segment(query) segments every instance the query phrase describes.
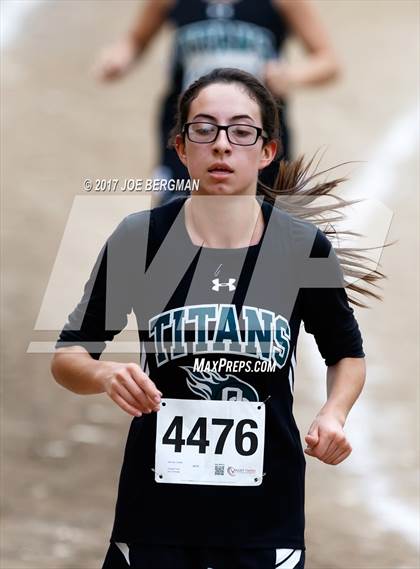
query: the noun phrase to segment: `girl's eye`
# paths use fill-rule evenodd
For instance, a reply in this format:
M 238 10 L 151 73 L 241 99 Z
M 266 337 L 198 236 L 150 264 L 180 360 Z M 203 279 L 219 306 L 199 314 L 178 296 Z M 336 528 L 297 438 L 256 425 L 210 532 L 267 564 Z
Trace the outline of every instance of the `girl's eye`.
M 253 130 L 249 128 L 243 127 L 235 127 L 233 130 L 233 135 L 237 137 L 248 137 L 251 135 L 253 135 Z
M 215 132 L 215 127 L 212 125 L 195 125 L 194 130 L 195 133 L 201 135 L 206 135 L 211 134 Z

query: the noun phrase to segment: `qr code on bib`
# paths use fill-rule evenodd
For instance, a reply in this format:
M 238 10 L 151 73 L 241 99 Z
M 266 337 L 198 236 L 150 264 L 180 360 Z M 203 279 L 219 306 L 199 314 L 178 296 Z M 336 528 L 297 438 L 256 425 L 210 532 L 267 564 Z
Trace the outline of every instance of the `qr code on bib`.
M 215 467 L 215 475 L 219 475 L 223 476 L 224 474 L 225 466 L 222 464 L 216 464 Z

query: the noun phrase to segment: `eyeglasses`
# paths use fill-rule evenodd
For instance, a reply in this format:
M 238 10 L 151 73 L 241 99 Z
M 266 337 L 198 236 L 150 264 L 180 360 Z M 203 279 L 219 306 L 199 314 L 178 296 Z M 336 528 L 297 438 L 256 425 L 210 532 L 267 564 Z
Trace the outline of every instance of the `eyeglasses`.
M 192 142 L 202 144 L 211 143 L 216 140 L 221 130 L 226 131 L 227 138 L 231 144 L 243 146 L 251 146 L 255 144 L 260 136 L 267 139 L 268 135 L 262 128 L 246 124 L 233 124 L 225 126 L 204 122 L 192 122 L 185 123 L 182 131 L 188 138 Z

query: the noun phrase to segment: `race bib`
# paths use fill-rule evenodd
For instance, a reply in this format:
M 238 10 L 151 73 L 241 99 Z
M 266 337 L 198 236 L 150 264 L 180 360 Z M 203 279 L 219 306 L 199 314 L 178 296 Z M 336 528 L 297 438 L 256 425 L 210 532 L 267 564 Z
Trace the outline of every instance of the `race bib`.
M 157 417 L 156 451 L 155 456 L 155 482 L 183 484 L 257 486 L 262 484 L 265 428 L 265 406 L 262 402 L 163 399 Z

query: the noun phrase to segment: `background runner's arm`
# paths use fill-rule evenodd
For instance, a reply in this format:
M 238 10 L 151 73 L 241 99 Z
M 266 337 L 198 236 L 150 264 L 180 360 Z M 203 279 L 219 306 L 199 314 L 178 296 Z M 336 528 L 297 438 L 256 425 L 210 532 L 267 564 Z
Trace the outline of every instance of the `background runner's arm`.
M 283 61 L 275 61 L 269 62 L 266 68 L 266 83 L 275 95 L 286 95 L 291 89 L 302 86 L 320 84 L 337 78 L 340 71 L 339 63 L 327 31 L 321 20 L 318 12 L 313 4 L 307 0 L 292 1 L 288 0 L 273 0 L 273 4 L 280 14 L 286 21 L 292 33 L 303 45 L 307 53 L 306 57 L 301 63 L 288 64 Z
M 158 32 L 166 20 L 170 9 L 174 5 L 174 0 L 147 0 L 143 2 L 135 22 L 130 31 L 122 38 L 104 50 L 99 59 L 96 65 L 96 73 L 99 78 L 105 80 L 114 79 L 120 77 L 126 73 L 133 64 L 145 50 L 148 45 Z
M 144 50 L 159 30 L 167 18 L 169 11 L 175 3 L 175 0 L 162 0 L 158 1 L 154 0 L 149 0 L 142 3 L 142 8 L 136 21 L 129 35 L 139 52 Z

